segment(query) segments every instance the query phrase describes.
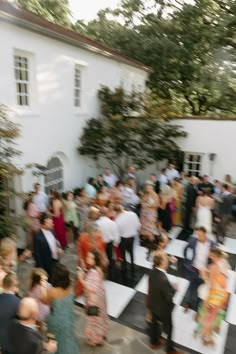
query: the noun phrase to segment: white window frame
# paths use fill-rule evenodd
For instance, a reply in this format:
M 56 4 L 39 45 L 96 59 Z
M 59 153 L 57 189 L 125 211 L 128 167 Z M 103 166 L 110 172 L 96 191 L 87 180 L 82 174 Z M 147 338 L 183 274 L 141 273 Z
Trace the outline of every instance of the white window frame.
M 77 64 L 75 64 L 74 69 L 74 105 L 75 109 L 81 109 L 82 105 L 82 70 L 81 65 Z
M 30 107 L 31 100 L 30 89 L 30 61 L 28 56 L 15 52 L 14 55 L 14 70 L 15 78 L 16 90 L 16 94 L 17 106 L 24 107 Z
M 22 49 L 14 48 L 13 49 L 13 70 L 14 76 L 15 98 L 15 109 L 17 113 L 21 116 L 22 115 L 39 115 L 39 110 L 37 104 L 38 103 L 37 96 L 37 87 L 36 74 L 35 61 L 35 57 L 34 53 Z M 15 57 L 18 57 L 16 56 L 20 57 L 27 58 L 28 62 L 28 105 L 19 105 L 17 99 L 18 92 L 17 91 L 17 83 L 15 69 Z
M 203 160 L 203 155 L 202 153 L 190 152 L 185 152 L 184 155 L 184 170 L 188 175 L 193 176 L 201 176 L 202 172 Z M 190 164 L 192 165 L 190 169 Z

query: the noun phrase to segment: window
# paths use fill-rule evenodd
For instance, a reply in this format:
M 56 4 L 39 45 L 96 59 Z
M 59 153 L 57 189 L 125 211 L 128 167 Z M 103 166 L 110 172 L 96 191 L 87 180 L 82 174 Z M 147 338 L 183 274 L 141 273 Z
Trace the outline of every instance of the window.
M 184 169 L 186 173 L 187 172 L 189 176 L 197 176 L 197 177 L 201 175 L 202 165 L 202 156 L 201 154 L 191 153 L 185 153 L 184 165 Z
M 15 74 L 16 86 L 17 104 L 20 106 L 28 106 L 30 105 L 29 92 L 29 60 L 27 57 L 19 55 L 15 55 L 14 58 L 14 66 Z
M 77 107 L 81 107 L 81 69 L 79 65 L 75 65 L 74 80 L 74 106 Z
M 56 190 L 60 192 L 64 191 L 63 190 L 63 167 L 62 163 L 58 157 L 52 157 L 54 158 L 50 159 L 47 165 L 47 170 L 45 178 L 45 185 L 46 193 L 49 194 L 51 189 L 52 190 Z

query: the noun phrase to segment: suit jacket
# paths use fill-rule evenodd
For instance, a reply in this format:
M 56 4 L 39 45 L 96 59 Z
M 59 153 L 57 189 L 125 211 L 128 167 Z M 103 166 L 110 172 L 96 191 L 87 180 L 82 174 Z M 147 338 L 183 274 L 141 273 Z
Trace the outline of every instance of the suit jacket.
M 186 189 L 186 200 L 185 202 L 186 212 L 191 210 L 191 208 L 195 207 L 196 199 L 198 195 L 198 191 L 196 186 L 195 188 L 192 184 L 189 184 Z
M 43 268 L 48 274 L 50 278 L 52 270 L 52 269 L 55 263 L 55 261 L 52 257 L 52 253 L 46 238 L 41 229 L 39 233 L 35 235 L 34 242 L 34 255 L 36 263 L 36 267 L 38 267 Z
M 11 352 L 12 349 L 11 342 L 9 335 L 9 330 L 12 319 L 16 318 L 19 304 L 20 303 L 20 299 L 16 296 L 13 294 L 8 294 L 2 293 L 4 294 L 0 294 L 0 347 L 6 351 Z
M 186 268 L 190 270 L 195 258 L 196 252 L 197 241 L 198 243 L 197 237 L 191 236 L 189 242 L 185 248 L 184 251 L 184 259 L 183 263 Z M 209 250 L 217 245 L 214 241 L 210 240 L 209 239 L 210 245 Z M 208 263 L 210 263 L 210 261 L 208 258 Z
M 234 196 L 231 194 L 227 194 L 229 195 L 223 195 L 222 198 L 222 202 L 219 203 L 219 215 L 220 219 L 223 215 L 229 215 L 229 217 L 232 213 L 232 206 L 234 202 Z
M 148 306 L 151 312 L 158 316 L 163 322 L 167 319 L 169 319 L 174 306 L 173 301 L 173 297 L 175 293 L 175 290 L 170 283 L 168 279 L 166 274 L 160 270 L 154 267 L 150 274 L 149 281 L 148 302 Z
M 31 328 L 23 325 L 19 322 L 18 321 L 14 321 L 11 326 L 10 330 L 11 340 L 13 348 L 12 354 L 40 354 L 44 353 L 42 337 L 38 331 Z

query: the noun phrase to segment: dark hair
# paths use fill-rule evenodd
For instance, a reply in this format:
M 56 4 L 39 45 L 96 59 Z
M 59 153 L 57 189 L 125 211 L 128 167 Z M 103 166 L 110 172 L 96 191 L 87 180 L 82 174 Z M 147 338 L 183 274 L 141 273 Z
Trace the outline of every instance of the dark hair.
M 69 194 L 70 194 L 74 195 L 75 194 L 71 191 L 67 191 L 66 193 L 66 197 L 67 199 Z
M 50 215 L 48 213 L 44 212 L 40 215 L 39 220 L 41 225 L 44 225 L 46 220 L 49 219 L 51 219 Z
M 39 186 L 40 186 L 40 183 L 36 183 L 35 182 L 34 187 Z
M 103 185 L 100 185 L 97 191 L 97 193 L 101 193 L 102 189 L 106 186 Z
M 166 168 L 162 168 L 161 171 L 162 173 L 166 171 Z
M 47 277 L 48 275 L 46 271 L 44 269 L 40 268 L 35 268 L 32 273 L 31 276 L 31 289 L 33 289 L 36 285 L 40 284 L 41 280 L 42 280 L 42 276 L 43 276 Z
M 68 269 L 65 265 L 58 263 L 57 263 L 54 268 L 52 274 L 52 276 L 51 283 L 53 287 L 58 287 L 63 289 L 67 289 L 69 287 L 71 283 L 70 274 Z
M 94 183 L 94 178 L 93 177 L 89 177 L 88 179 L 88 183 L 91 184 L 93 181 Z
M 201 190 L 203 194 L 203 195 L 210 196 L 211 195 L 211 191 L 210 188 L 202 188 L 202 190 Z
M 228 190 L 229 189 L 229 185 L 225 183 L 221 186 L 225 189 Z
M 201 226 L 202 227 L 198 227 L 197 226 L 196 231 L 201 231 L 205 233 L 207 233 L 207 229 L 205 227 Z
M 123 183 L 121 182 L 123 181 L 119 180 L 115 183 L 116 188 L 117 187 Z
M 89 251 L 89 253 L 93 254 L 95 263 L 95 266 L 100 267 L 101 267 L 101 263 L 100 252 L 96 249 L 91 249 L 93 250 Z

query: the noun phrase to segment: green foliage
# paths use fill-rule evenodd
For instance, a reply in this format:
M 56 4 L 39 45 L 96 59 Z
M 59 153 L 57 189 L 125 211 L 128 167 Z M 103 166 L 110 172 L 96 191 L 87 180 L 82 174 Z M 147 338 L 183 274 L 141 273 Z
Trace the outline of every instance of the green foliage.
M 19 4 L 23 6 L 26 9 L 40 16 L 45 18 L 49 21 L 67 27 L 71 27 L 71 23 L 69 19 L 70 13 L 68 0 L 18 0 Z
M 236 0 L 196 0 L 193 4 L 183 1 L 157 0 L 150 1 L 140 0 L 122 0 L 120 7 L 114 10 L 107 9 L 100 12 L 97 19 L 85 24 L 80 21 L 75 25 L 75 29 L 123 53 L 152 67 L 153 71 L 150 77 L 149 85 L 155 95 L 163 105 L 164 110 L 167 101 L 171 113 L 174 109 L 179 115 L 224 116 L 236 116 L 236 76 L 235 67 L 236 31 Z
M 19 129 L 17 125 L 10 120 L 8 116 L 8 112 L 6 107 L 0 104 L 0 238 L 12 235 L 15 231 L 15 227 L 20 224 L 19 218 L 14 215 L 10 209 L 10 200 L 15 197 L 17 193 L 14 189 L 14 185 L 12 182 L 14 175 L 21 173 L 13 164 L 14 157 L 15 157 L 20 153 L 15 147 L 14 141 L 19 135 Z
M 146 97 L 139 93 L 135 92 L 128 94 L 121 88 L 117 88 L 113 91 L 106 87 L 102 87 L 98 94 L 101 106 L 102 117 L 89 119 L 80 138 L 80 145 L 78 150 L 81 155 L 85 155 L 93 159 L 98 163 L 105 161 L 111 165 L 118 176 L 122 178 L 130 162 L 141 169 L 148 165 L 165 158 L 173 158 L 179 149 L 176 142 L 176 138 L 186 136 L 179 126 L 175 125 L 160 117 L 156 107 L 150 103 L 151 99 Z

